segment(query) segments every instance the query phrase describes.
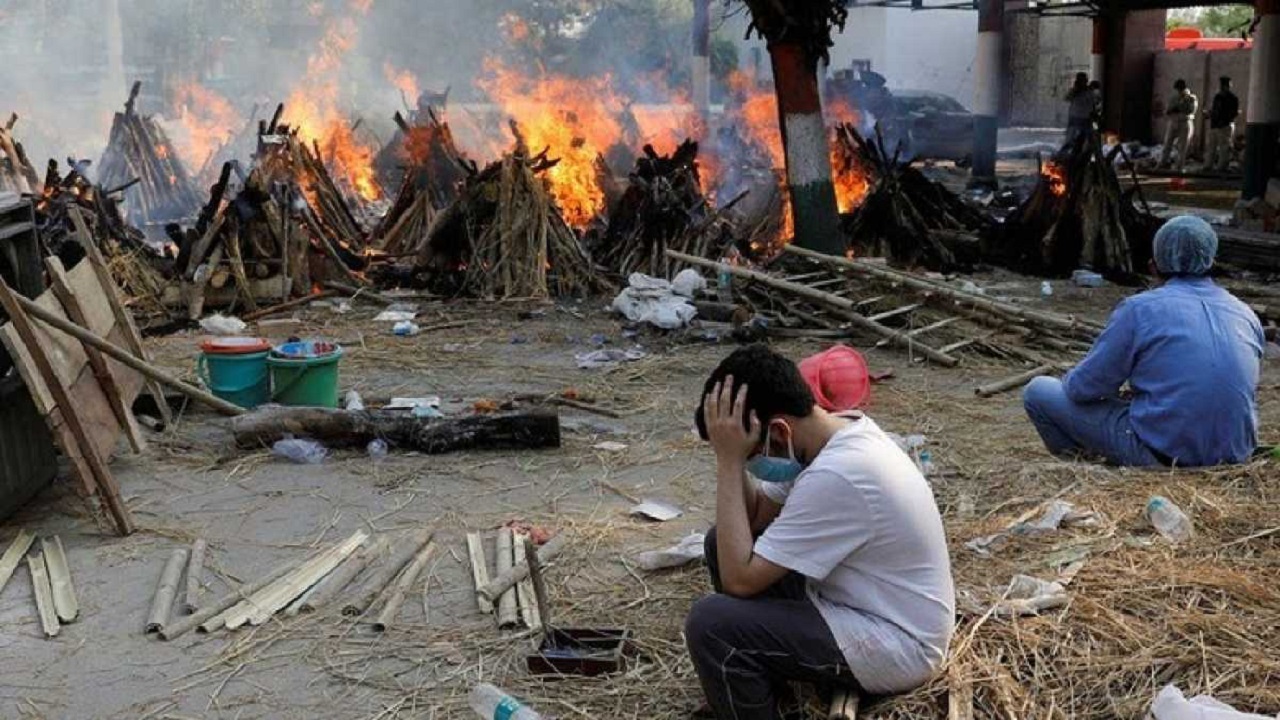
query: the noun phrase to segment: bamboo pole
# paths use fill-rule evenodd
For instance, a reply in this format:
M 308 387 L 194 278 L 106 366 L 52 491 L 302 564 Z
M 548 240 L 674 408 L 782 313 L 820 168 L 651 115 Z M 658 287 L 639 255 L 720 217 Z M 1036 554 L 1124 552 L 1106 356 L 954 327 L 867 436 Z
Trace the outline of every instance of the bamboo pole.
M 498 597 L 528 576 L 529 570 L 527 564 L 503 570 L 500 566 L 498 576 L 492 580 L 478 591 L 481 596 L 491 601 L 495 601 Z M 539 549 L 538 556 L 540 562 L 544 567 L 557 557 L 567 545 L 567 536 L 563 532 L 550 540 Z M 499 550 L 499 565 L 501 557 Z
M 1021 387 L 1037 377 L 1049 374 L 1055 371 L 1058 366 L 1053 364 L 1044 364 L 1030 370 L 980 386 L 975 388 L 975 396 L 986 398 L 1008 390 Z
M 529 569 L 531 582 L 535 597 L 541 629 L 545 632 L 549 632 L 552 627 L 550 616 L 550 610 L 548 597 L 542 565 L 534 545 L 527 537 L 523 544 L 523 551 L 525 562 Z
M 420 529 L 410 534 L 404 543 L 395 549 L 385 564 L 374 573 L 366 583 L 359 596 L 347 603 L 343 608 L 343 615 L 356 616 L 365 614 L 383 594 L 385 589 L 414 557 L 421 548 L 432 539 L 432 531 Z
M 265 587 L 296 567 L 296 563 L 291 562 L 276 567 L 256 581 L 244 585 L 221 597 L 216 601 L 193 614 L 160 630 L 159 635 L 163 640 L 173 640 L 195 628 L 199 627 L 202 632 L 211 632 L 221 626 L 214 626 L 211 621 L 236 603 L 246 598 Z
M 43 553 L 37 553 L 26 558 L 33 585 L 33 592 L 41 624 L 46 638 L 52 638 L 58 634 L 60 627 L 55 608 Z
M 526 560 L 525 546 L 530 543 L 529 536 L 521 532 L 514 532 L 512 549 L 514 564 L 525 569 L 527 576 L 518 583 L 516 589 L 518 606 L 521 618 L 528 629 L 539 633 L 543 628 L 543 622 L 531 578 L 533 570 Z
M 371 543 L 361 548 L 351 556 L 340 566 L 314 586 L 296 605 L 287 610 L 286 614 L 310 613 L 323 606 L 347 586 L 371 561 L 386 549 L 388 537 L 382 534 Z
M 187 549 L 174 549 L 162 572 L 154 595 L 145 630 L 148 633 L 161 631 L 167 625 L 178 584 L 187 556 Z
M 35 536 L 24 528 L 20 528 L 17 535 L 0 558 L 0 591 L 1 593 L 14 572 L 34 541 Z
M 22 296 L 14 294 L 13 297 L 17 304 L 31 316 L 36 318 L 48 325 L 69 335 L 148 377 L 175 389 L 187 396 L 203 403 L 223 414 L 231 416 L 243 415 L 246 410 L 178 379 L 162 371 L 125 350 L 93 333 L 61 318 Z
M 929 359 L 949 367 L 957 365 L 958 359 L 914 340 L 911 336 L 880 324 L 857 312 L 857 303 L 851 299 L 774 277 L 768 274 L 739 266 L 730 265 L 693 256 L 667 249 L 666 256 L 693 265 L 728 273 L 825 306 L 841 317 L 860 327 L 912 352 L 918 352 Z
M 489 575 L 487 560 L 482 537 L 480 533 L 467 533 L 468 554 L 472 570 L 472 576 L 475 589 L 478 608 L 482 614 L 490 614 L 494 611 L 493 604 L 479 593 L 480 588 L 488 583 Z
M 434 550 L 434 543 L 429 541 L 417 554 L 410 565 L 403 571 L 374 622 L 373 627 L 374 631 L 383 632 L 393 624 L 410 588 L 416 581 Z
M 1101 332 L 1102 326 L 1086 320 L 1054 313 L 1047 313 L 996 300 L 923 279 L 904 272 L 871 264 L 865 261 L 820 253 L 793 245 L 788 245 L 785 250 L 795 255 L 834 267 L 909 287 L 917 291 L 946 297 L 957 302 L 983 309 L 1011 320 L 1027 321 L 1049 328 L 1065 331 L 1082 331 L 1094 334 Z
M 233 630 L 247 624 L 260 625 L 304 591 L 331 571 L 365 541 L 369 535 L 363 531 L 357 531 L 341 543 L 300 565 L 293 571 L 234 606 L 225 613 L 224 623 L 227 628 Z
M 493 598 L 498 606 L 497 621 L 499 628 L 511 627 L 517 625 L 519 621 L 517 593 L 511 588 L 519 581 L 514 581 Z M 513 531 L 509 528 L 499 528 L 496 543 L 496 568 L 500 577 L 513 575 Z
M 827 716 L 828 720 L 857 720 L 860 702 L 860 697 L 856 691 L 840 689 L 835 692 Z
M 184 614 L 189 615 L 197 612 L 200 589 L 200 584 L 203 573 L 204 560 L 207 548 L 207 542 L 202 538 L 197 538 L 194 542 L 190 553 L 186 576 L 186 585 L 185 596 L 182 608 Z
M 58 618 L 61 623 L 72 623 L 78 618 L 79 608 L 64 549 L 59 536 L 54 536 L 52 542 L 46 538 L 42 538 L 42 549 L 48 572 L 54 606 Z

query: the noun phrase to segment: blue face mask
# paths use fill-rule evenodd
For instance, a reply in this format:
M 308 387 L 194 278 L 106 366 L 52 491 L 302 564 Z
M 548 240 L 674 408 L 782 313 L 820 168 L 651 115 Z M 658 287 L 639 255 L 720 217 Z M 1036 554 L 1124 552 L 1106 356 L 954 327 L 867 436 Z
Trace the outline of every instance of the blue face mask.
M 746 465 L 747 471 L 762 482 L 775 483 L 792 483 L 804 469 L 803 465 L 795 458 L 794 448 L 790 439 L 788 441 L 788 458 L 776 458 L 768 456 L 770 444 L 769 437 L 770 430 L 766 429 L 765 449 L 762 454 L 749 460 Z

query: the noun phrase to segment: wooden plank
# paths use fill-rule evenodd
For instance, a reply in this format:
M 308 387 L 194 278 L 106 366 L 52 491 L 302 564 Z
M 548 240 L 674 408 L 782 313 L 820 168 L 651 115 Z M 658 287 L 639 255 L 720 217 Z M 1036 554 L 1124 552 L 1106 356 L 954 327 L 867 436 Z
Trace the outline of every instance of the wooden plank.
M 33 586 L 33 592 L 40 621 L 46 638 L 57 637 L 60 627 L 53 601 L 53 593 L 48 576 L 46 563 L 43 553 L 37 553 L 26 557 Z
M 41 338 L 23 307 L 7 284 L 0 278 L 0 304 L 9 316 L 11 326 L 15 329 L 27 351 L 27 357 L 14 356 L 15 363 L 31 361 L 35 366 L 34 371 L 28 370 L 24 375 L 38 375 L 43 379 L 55 405 L 62 410 L 62 417 L 71 434 L 71 447 L 78 446 L 84 456 L 95 485 L 105 501 L 119 531 L 123 535 L 131 534 L 134 528 L 131 516 L 120 495 L 118 486 L 77 414 L 78 407 L 71 399 L 44 347 L 40 345 Z
M 132 351 L 134 355 L 150 363 L 151 359 L 143 344 L 141 336 L 132 315 L 125 307 L 118 288 L 110 274 L 107 264 L 78 210 L 73 208 L 70 212 L 80 243 L 84 249 L 89 263 L 88 270 L 98 279 L 99 285 L 106 297 L 107 303 L 125 340 L 124 347 Z M 157 381 L 148 381 L 146 385 L 158 408 L 166 428 L 172 426 L 172 414 L 166 402 L 162 386 Z M 72 269 L 72 288 L 79 287 L 76 275 L 77 267 Z M 135 394 L 129 400 L 137 399 Z
M 0 558 L 0 592 L 2 592 L 8 581 L 34 541 L 35 536 L 24 528 L 20 528 L 17 535 Z
M 105 357 L 96 349 L 86 346 L 85 350 L 89 366 L 102 391 L 109 406 L 135 452 L 142 453 L 147 445 L 138 424 L 132 413 L 130 405 L 116 381 L 116 376 L 108 366 Z M 109 333 L 115 319 L 109 315 L 103 316 L 101 312 L 104 303 L 90 303 L 98 309 L 97 329 L 74 290 L 60 260 L 56 257 L 48 257 L 46 262 L 51 288 L 60 301 L 72 321 L 99 334 Z

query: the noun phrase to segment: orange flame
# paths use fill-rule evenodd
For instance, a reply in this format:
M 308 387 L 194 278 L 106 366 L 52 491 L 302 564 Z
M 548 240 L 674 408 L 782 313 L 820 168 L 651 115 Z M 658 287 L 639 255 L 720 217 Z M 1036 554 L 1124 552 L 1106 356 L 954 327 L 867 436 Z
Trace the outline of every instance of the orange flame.
M 1049 189 L 1052 194 L 1059 197 L 1064 196 L 1067 191 L 1067 180 L 1065 172 L 1062 166 L 1052 161 L 1047 161 L 1043 166 L 1041 170 L 1041 175 L 1048 184 Z
M 178 109 L 178 125 L 182 131 L 170 135 L 181 155 L 192 170 L 200 170 L 208 161 L 244 122 L 241 115 L 224 96 L 193 81 L 188 81 L 178 85 L 175 95 L 175 104 Z
M 308 59 L 306 75 L 286 103 L 286 123 L 298 129 L 301 138 L 308 143 L 315 142 L 319 144 L 336 180 L 343 181 L 367 202 L 382 197 L 382 191 L 377 182 L 373 165 L 375 149 L 361 142 L 355 135 L 343 114 L 338 110 L 339 90 L 337 79 L 344 61 L 356 45 L 359 33 L 359 26 L 353 14 L 331 18 L 319 47 Z M 350 0 L 352 10 L 362 14 L 368 11 L 373 0 Z
M 383 64 L 384 75 L 404 96 L 411 103 L 415 103 L 420 94 L 419 88 L 416 77 L 409 71 L 396 68 L 389 61 Z

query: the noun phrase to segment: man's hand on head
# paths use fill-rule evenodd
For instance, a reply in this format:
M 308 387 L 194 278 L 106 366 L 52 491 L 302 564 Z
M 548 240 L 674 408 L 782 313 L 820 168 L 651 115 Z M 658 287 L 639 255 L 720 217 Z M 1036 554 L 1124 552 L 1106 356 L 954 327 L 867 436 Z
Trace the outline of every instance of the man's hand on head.
M 749 413 L 749 426 L 744 420 L 748 415 L 746 408 L 748 388 L 744 382 L 734 394 L 732 376 L 726 376 L 703 400 L 703 410 L 708 438 L 720 463 L 745 463 L 760 443 L 761 431 L 760 422 L 754 411 Z

